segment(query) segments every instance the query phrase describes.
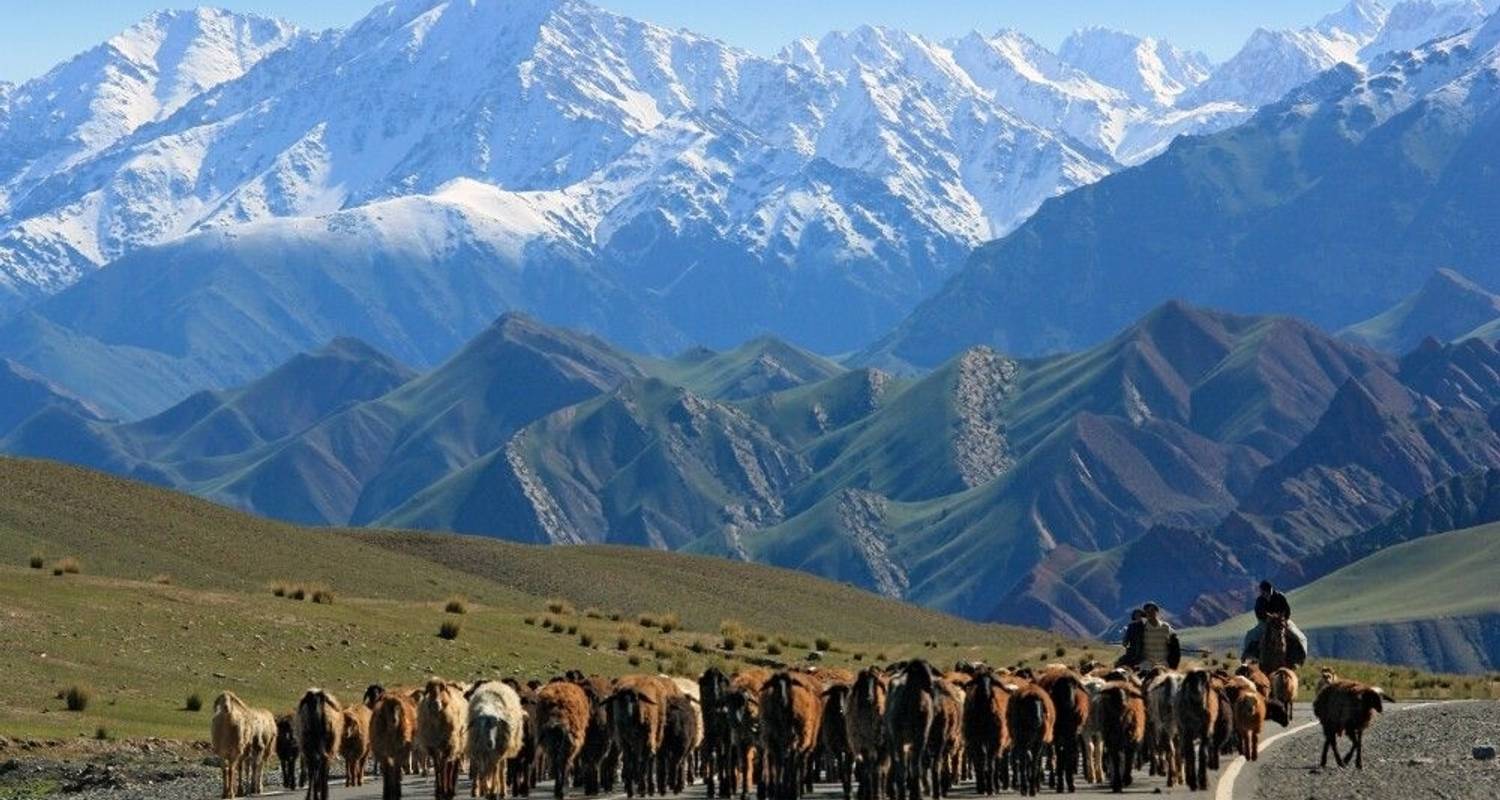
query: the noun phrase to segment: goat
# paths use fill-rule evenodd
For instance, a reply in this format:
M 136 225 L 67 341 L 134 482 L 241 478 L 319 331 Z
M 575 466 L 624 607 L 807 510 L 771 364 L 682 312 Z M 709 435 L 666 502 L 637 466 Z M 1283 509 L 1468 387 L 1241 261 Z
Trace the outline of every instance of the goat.
M 806 674 L 783 671 L 772 676 L 761 689 L 760 698 L 762 737 L 764 744 L 767 792 L 773 797 L 794 800 L 801 796 L 811 756 L 818 742 L 822 711 L 821 686 Z
M 1103 735 L 1105 771 L 1108 775 L 1112 793 L 1120 793 L 1133 782 L 1131 773 L 1137 751 L 1145 740 L 1146 716 L 1145 698 L 1140 688 L 1127 681 L 1111 681 L 1100 691 L 1099 711 Z
M 921 776 L 931 729 L 938 715 L 936 692 L 937 675 L 929 663 L 919 659 L 902 664 L 890 683 L 885 716 L 887 747 L 892 759 L 895 787 L 895 800 L 921 800 Z
M 1054 788 L 1074 792 L 1079 763 L 1079 742 L 1090 713 L 1090 697 L 1084 686 L 1082 677 L 1065 665 L 1046 670 L 1037 682 L 1049 695 L 1056 711 L 1053 733 L 1054 767 Z
M 1282 667 L 1273 671 L 1270 676 L 1270 698 L 1282 704 L 1286 708 L 1288 721 L 1293 720 L 1295 704 L 1299 688 L 1299 678 L 1295 671 L 1286 667 Z
M 658 791 L 665 778 L 664 765 L 658 760 L 665 728 L 666 705 L 669 698 L 678 694 L 676 687 L 668 680 L 650 676 L 624 676 L 616 682 L 614 691 L 606 702 L 615 739 L 621 751 L 624 780 L 627 796 L 644 795 Z
M 285 714 L 276 719 L 277 734 L 276 739 L 276 752 L 280 767 L 283 788 L 294 790 L 298 788 L 300 775 L 298 762 L 300 751 L 297 739 L 295 714 Z
M 1329 752 L 1333 754 L 1336 764 L 1342 768 L 1353 758 L 1356 769 L 1362 769 L 1363 735 L 1379 713 L 1383 713 L 1383 701 L 1395 702 L 1382 689 L 1354 681 L 1341 679 L 1329 672 L 1325 684 L 1314 699 L 1314 713 L 1321 725 L 1324 735 L 1324 742 L 1321 757 L 1321 766 L 1326 768 Z M 1349 753 L 1341 758 L 1338 751 L 1337 738 L 1341 734 L 1352 740 Z
M 1180 673 L 1172 671 L 1160 671 L 1147 685 L 1147 743 L 1153 774 L 1164 775 L 1169 789 L 1183 780 L 1179 743 L 1180 729 L 1177 718 L 1178 703 L 1177 696 L 1181 693 L 1184 676 Z
M 761 751 L 760 742 L 760 691 L 771 676 L 765 669 L 753 668 L 736 673 L 730 680 L 730 687 L 725 699 L 725 706 L 729 731 L 730 763 L 731 767 L 729 795 L 737 789 L 742 797 L 747 797 L 752 780 L 759 780 L 755 777 Z
M 355 704 L 343 710 L 341 723 L 342 727 L 340 754 L 345 764 L 345 787 L 362 786 L 366 767 L 370 754 L 370 732 L 371 710 L 362 704 Z
M 1053 743 L 1056 712 L 1051 696 L 1040 686 L 1034 683 L 1024 682 L 1015 685 L 1007 709 L 1007 728 L 1010 734 L 1012 770 L 1017 791 L 1024 796 L 1036 796 L 1041 789 L 1044 758 Z
M 1219 714 L 1218 695 L 1210 673 L 1203 669 L 1194 669 L 1185 674 L 1177 700 L 1176 718 L 1179 729 L 1178 741 L 1181 748 L 1180 758 L 1186 765 L 1186 783 L 1191 791 L 1207 790 L 1209 767 L 1217 762 L 1214 756 L 1214 732 Z
M 1249 761 L 1258 761 L 1259 739 L 1266 716 L 1266 700 L 1252 680 L 1245 676 L 1236 676 L 1229 688 L 1234 695 L 1234 721 L 1241 754 Z
M 403 771 L 411 765 L 414 746 L 417 713 L 415 705 L 406 693 L 381 694 L 372 699 L 370 727 L 371 748 L 382 778 L 382 800 L 401 800 Z
M 887 739 L 884 726 L 887 692 L 886 677 L 878 670 L 869 667 L 858 674 L 851 689 L 847 714 L 847 728 L 850 750 L 854 758 L 859 787 L 859 800 L 877 800 L 883 786 L 888 765 Z
M 1088 696 L 1090 712 L 1080 736 L 1083 759 L 1083 770 L 1085 781 L 1094 784 L 1100 784 L 1105 782 L 1103 766 L 1103 730 L 1098 710 L 1099 696 L 1106 683 L 1103 678 L 1092 674 L 1086 674 L 1082 679 L 1082 685 Z M 1098 670 L 1097 666 L 1085 660 L 1084 665 L 1093 667 L 1090 672 Z
M 540 753 L 544 754 L 551 768 L 554 781 L 553 797 L 563 798 L 569 774 L 579 753 L 585 745 L 594 706 L 584 688 L 568 681 L 554 681 L 541 688 L 537 694 L 537 746 Z
M 422 691 L 417 706 L 417 747 L 430 761 L 435 777 L 435 797 L 439 800 L 452 800 L 456 795 L 461 762 L 465 751 L 468 705 L 460 685 L 433 677 L 427 682 Z
M 822 718 L 819 727 L 819 746 L 831 768 L 830 776 L 836 778 L 842 787 L 845 800 L 852 800 L 854 760 L 849 723 L 850 698 L 852 686 L 840 682 L 823 689 L 823 703 Z
M 297 730 L 308 781 L 307 800 L 328 800 L 331 762 L 340 751 L 342 732 L 342 709 L 336 698 L 321 689 L 314 688 L 308 690 L 299 702 L 297 712 Z
M 1002 761 L 1010 743 L 1006 723 L 1008 703 L 1010 696 L 993 673 L 986 671 L 973 676 L 967 691 L 963 716 L 966 750 L 973 766 L 977 793 L 984 795 L 997 794 L 1003 784 L 1009 786 L 1009 774 Z
M 692 755 L 701 736 L 699 727 L 701 718 L 695 702 L 686 693 L 668 697 L 663 738 L 659 758 L 664 768 L 666 776 L 665 785 L 658 788 L 663 792 L 668 788 L 675 794 L 681 794 L 686 788 Z

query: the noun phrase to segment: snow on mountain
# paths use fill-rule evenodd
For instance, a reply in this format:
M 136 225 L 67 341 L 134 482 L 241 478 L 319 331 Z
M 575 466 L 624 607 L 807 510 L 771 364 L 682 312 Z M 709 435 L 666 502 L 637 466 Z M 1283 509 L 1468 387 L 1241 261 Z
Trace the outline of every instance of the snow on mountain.
M 544 210 L 575 252 L 592 254 L 615 280 L 659 304 L 684 339 L 727 344 L 768 329 L 830 351 L 854 348 L 892 323 L 943 281 L 971 246 L 1013 230 L 1046 199 L 1153 156 L 1179 135 L 1210 132 L 1240 122 L 1262 103 L 1386 37 L 1418 36 L 1456 24 L 1465 15 L 1416 0 L 1389 14 L 1369 0 L 1358 0 L 1308 31 L 1257 34 L 1238 57 L 1209 75 L 1206 59 L 1159 41 L 1098 29 L 1079 31 L 1056 54 L 1013 30 L 943 42 L 872 26 L 792 43 L 776 58 L 761 58 L 708 38 L 632 20 L 575 0 L 390 0 L 346 30 L 308 36 L 272 21 L 215 11 L 163 12 L 0 98 L 0 312 L 56 292 L 114 260 L 195 232 L 282 218 L 319 217 L 393 198 L 429 196 L 461 179 L 519 196 L 550 198 Z M 704 301 L 730 292 L 745 307 L 726 315 Z M 804 312 L 822 300 L 844 309 L 825 319 Z
M 1167 42 L 1100 27 L 1077 30 L 1064 40 L 1058 51 L 1060 57 L 1101 83 L 1124 92 L 1132 101 L 1145 106 L 1173 106 L 1179 95 L 1209 78 L 1213 65 L 1205 54 L 1181 50 Z
M 1483 23 L 1487 9 L 1475 0 L 1455 0 L 1441 3 L 1430 0 L 1408 0 L 1389 9 L 1375 0 L 1352 0 L 1340 10 L 1325 17 L 1313 26 L 1298 30 L 1257 30 L 1238 53 L 1216 69 L 1210 78 L 1183 97 L 1186 104 L 1197 105 L 1214 102 L 1232 102 L 1255 107 L 1274 101 L 1339 63 L 1368 68 L 1383 54 L 1411 49 L 1434 39 L 1449 36 Z

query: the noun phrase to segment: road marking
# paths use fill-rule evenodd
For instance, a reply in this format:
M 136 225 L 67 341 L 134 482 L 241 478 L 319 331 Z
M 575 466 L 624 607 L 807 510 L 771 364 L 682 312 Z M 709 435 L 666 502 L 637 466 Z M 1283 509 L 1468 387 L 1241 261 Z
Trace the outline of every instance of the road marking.
M 1243 755 L 1236 757 L 1221 773 L 1215 794 L 1215 800 L 1233 800 L 1234 784 L 1241 770 L 1247 762 Z M 1296 726 L 1262 740 L 1260 744 L 1260 752 L 1264 752 L 1277 741 L 1285 737 L 1291 736 L 1318 725 L 1318 721 L 1314 720 Z M 1410 705 L 1396 706 L 1394 710 L 1404 711 L 1434 705 L 1434 701 Z

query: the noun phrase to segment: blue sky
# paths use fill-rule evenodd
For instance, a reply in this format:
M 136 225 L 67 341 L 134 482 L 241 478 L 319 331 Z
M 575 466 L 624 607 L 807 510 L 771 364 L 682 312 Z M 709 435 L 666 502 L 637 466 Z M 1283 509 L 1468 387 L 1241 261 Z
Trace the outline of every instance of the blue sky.
M 1342 4 L 1341 0 L 1067 0 L 697 0 L 595 0 L 600 5 L 634 17 L 705 33 L 766 55 L 793 39 L 868 22 L 898 27 L 941 38 L 977 29 L 989 32 L 1006 26 L 1024 31 L 1046 45 L 1055 46 L 1071 29 L 1087 25 L 1104 25 L 1165 38 L 1183 46 L 1204 50 L 1218 60 L 1232 54 L 1255 27 L 1292 27 L 1308 24 Z M 41 74 L 56 63 L 99 42 L 156 8 L 207 4 L 283 17 L 307 28 L 342 27 L 376 6 L 375 0 L 157 0 L 0 0 L 0 80 L 19 81 Z

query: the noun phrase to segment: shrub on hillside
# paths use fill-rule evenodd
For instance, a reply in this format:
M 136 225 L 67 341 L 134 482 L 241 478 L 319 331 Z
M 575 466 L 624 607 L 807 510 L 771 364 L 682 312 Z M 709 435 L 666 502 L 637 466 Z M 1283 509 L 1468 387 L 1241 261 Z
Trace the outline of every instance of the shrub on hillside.
M 650 628 L 658 627 L 658 620 L 653 615 L 647 614 L 642 614 L 638 616 L 638 623 L 641 627 Z
M 173 578 L 167 574 L 163 573 L 153 576 L 152 583 L 159 585 L 171 585 L 173 582 Z
M 334 595 L 332 591 L 326 587 L 319 587 L 311 590 L 311 599 L 314 604 L 331 605 L 334 603 Z
M 192 693 L 186 699 L 184 705 L 184 710 L 191 712 L 200 712 L 204 704 L 201 697 L 198 693 Z
M 459 637 L 461 630 L 461 623 L 454 620 L 450 620 L 442 623 L 438 634 L 440 638 L 451 641 Z
M 39 555 L 32 555 L 29 560 L 30 569 L 39 570 L 44 568 L 45 564 L 45 560 L 43 556 Z
M 579 645 L 586 648 L 592 648 L 595 642 L 594 637 L 586 632 L 579 635 Z
M 75 685 L 68 688 L 63 694 L 63 698 L 67 710 L 74 712 L 82 712 L 86 710 L 93 698 L 93 692 L 89 687 Z
M 829 637 L 820 637 L 815 638 L 815 648 L 819 651 L 830 651 L 833 647 L 833 642 Z
M 75 557 L 66 557 L 57 562 L 54 568 L 54 575 L 73 574 L 80 574 L 82 569 L 81 564 Z
M 445 613 L 460 615 L 466 614 L 468 610 L 467 602 L 461 597 L 455 596 L 450 598 L 446 601 L 444 609 Z
M 568 615 L 573 613 L 572 605 L 565 600 L 557 599 L 552 599 L 547 601 L 547 610 L 553 614 L 562 615 Z
M 674 612 L 668 612 L 661 617 L 659 621 L 660 628 L 663 633 L 670 633 L 680 627 L 680 617 Z
M 293 600 L 302 601 L 306 599 L 308 592 L 306 588 L 301 586 L 297 586 L 290 589 L 288 593 L 288 597 Z

